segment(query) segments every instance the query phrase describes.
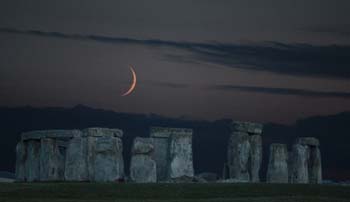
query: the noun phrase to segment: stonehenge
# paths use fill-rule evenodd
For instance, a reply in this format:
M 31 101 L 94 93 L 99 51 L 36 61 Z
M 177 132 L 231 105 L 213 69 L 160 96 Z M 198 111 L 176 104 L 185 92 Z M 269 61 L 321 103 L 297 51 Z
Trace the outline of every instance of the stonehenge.
M 193 160 L 192 140 L 193 130 L 185 128 L 151 127 L 149 133 L 149 137 L 135 137 L 132 144 L 128 179 L 124 173 L 123 144 L 123 131 L 119 129 L 99 128 L 88 128 L 80 130 L 47 130 L 26 132 L 21 134 L 21 138 L 16 147 L 16 180 L 20 182 L 53 181 L 119 182 L 127 179 L 131 182 L 138 183 L 175 182 L 223 182 L 230 183 L 245 182 L 256 183 L 260 182 L 260 170 L 262 162 L 262 139 L 263 125 L 258 123 L 232 121 L 228 126 L 230 130 L 227 149 L 227 161 L 224 166 L 222 179 L 218 179 L 215 173 L 206 172 L 195 175 Z M 322 172 L 320 144 L 318 139 L 311 137 L 301 137 L 296 139 L 290 150 L 286 144 L 274 143 L 270 145 L 269 157 L 266 178 L 266 183 L 308 183 L 317 184 L 322 183 Z
M 227 178 L 233 179 L 244 182 L 259 182 L 260 180 L 259 173 L 261 165 L 262 159 L 262 142 L 261 135 L 263 127 L 262 124 L 247 122 L 239 122 L 235 121 L 230 124 L 231 135 L 228 143 L 227 158 L 227 166 L 228 170 L 227 174 L 225 174 Z
M 322 175 L 321 156 L 318 139 L 311 137 L 301 137 L 296 140 L 292 148 L 291 158 L 290 163 L 291 168 L 290 179 L 291 183 L 309 183 L 318 184 L 322 182 Z
M 284 183 L 303 184 L 310 183 L 314 184 L 318 184 L 322 183 L 322 174 L 321 155 L 319 147 L 319 140 L 315 138 L 311 137 L 301 137 L 296 139 L 295 143 L 293 144 L 290 152 L 287 151 L 287 146 L 282 144 L 272 144 L 270 147 L 270 153 L 268 169 L 267 174 L 267 182 L 276 183 Z
M 150 130 L 150 135 L 153 140 L 155 148 L 153 155 L 157 165 L 157 173 L 158 181 L 167 181 L 178 178 L 185 178 L 183 177 L 193 178 L 194 176 L 193 160 L 192 147 L 192 135 L 193 131 L 191 129 L 179 128 L 152 127 Z
M 123 132 L 118 129 L 96 128 L 89 128 L 82 130 L 55 130 L 33 131 L 22 134 L 20 142 L 17 144 L 16 181 L 26 181 L 30 182 L 37 181 L 102 181 L 100 182 L 114 181 L 124 177 L 124 164 L 122 154 L 122 140 Z
M 288 152 L 287 145 L 283 144 L 271 144 L 270 147 L 269 162 L 268 164 L 267 177 L 266 181 L 270 183 L 288 183 Z
M 157 173 L 157 181 L 166 181 L 168 178 L 168 169 L 169 149 L 169 138 L 171 133 L 165 128 L 155 127 L 151 127 L 150 130 L 150 136 L 153 140 L 154 147 L 154 151 L 152 154 L 153 159 L 156 161 Z
M 154 152 L 154 148 L 153 141 L 151 138 L 146 138 L 136 137 L 134 140 L 131 153 L 132 153 L 131 161 L 130 166 L 130 177 L 133 182 L 146 183 L 157 182 L 157 170 L 156 163 L 153 159 L 152 154 Z

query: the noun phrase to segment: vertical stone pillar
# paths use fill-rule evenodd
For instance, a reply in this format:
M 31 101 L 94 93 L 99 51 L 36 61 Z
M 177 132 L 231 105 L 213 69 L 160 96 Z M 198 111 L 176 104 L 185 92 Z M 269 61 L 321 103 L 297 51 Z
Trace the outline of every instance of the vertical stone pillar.
M 40 179 L 40 141 L 36 140 L 31 140 L 27 141 L 27 148 L 26 146 L 27 152 L 26 150 L 27 157 L 25 163 L 25 167 L 26 171 L 25 173 L 26 177 L 26 181 L 30 182 L 39 181 Z
M 68 181 L 87 181 L 89 180 L 87 160 L 87 138 L 84 138 L 80 136 L 81 137 L 75 137 L 70 140 L 68 144 L 66 156 L 65 167 L 65 180 Z
M 270 147 L 270 152 L 268 168 L 267 173 L 267 179 L 266 177 L 267 182 L 272 183 L 288 183 L 288 153 L 287 146 L 284 144 L 271 144 Z
M 156 163 L 152 158 L 152 154 L 154 151 L 153 139 L 151 138 L 146 138 L 136 137 L 134 140 L 132 148 L 132 154 L 130 166 L 130 177 L 133 182 L 142 183 L 150 183 L 157 182 L 157 178 Z
M 309 177 L 310 183 L 315 184 L 321 184 L 322 182 L 322 170 L 321 157 L 321 153 L 319 148 L 315 146 L 311 146 L 310 148 L 309 165 Z
M 233 121 L 230 126 L 231 134 L 228 146 L 228 158 L 227 162 L 229 169 L 229 177 L 236 180 L 246 182 L 259 182 L 260 180 L 259 173 L 261 165 L 262 159 L 262 141 L 261 136 L 263 125 L 258 123 L 244 122 Z
M 230 178 L 232 178 L 241 181 L 246 181 L 246 182 L 250 181 L 250 177 L 248 167 L 248 163 L 250 155 L 250 138 L 248 134 L 249 133 L 241 132 L 233 132 L 230 137 L 229 144 L 229 148 L 228 150 L 231 155 L 229 156 L 232 157 L 228 159 Z
M 17 181 L 26 181 L 30 182 L 37 181 L 59 181 L 63 180 L 74 181 L 83 181 L 87 180 L 96 181 L 114 181 L 124 177 L 124 165 L 122 153 L 122 131 L 118 129 L 98 128 L 89 128 L 83 131 L 77 130 L 52 130 L 32 131 L 21 134 L 21 139 L 16 148 L 16 175 Z
M 262 140 L 261 135 L 251 135 L 250 138 L 250 143 L 251 147 L 250 154 L 250 176 L 251 182 L 260 182 L 260 178 L 259 173 L 262 161 Z
M 16 168 L 15 172 L 16 180 L 17 181 L 21 182 L 26 181 L 26 176 L 25 163 L 27 154 L 25 153 L 27 152 L 26 148 L 26 144 L 22 141 L 20 141 L 16 146 Z
M 192 178 L 194 175 L 193 161 L 192 146 L 192 130 L 188 129 L 176 129 L 174 133 L 172 133 L 170 137 L 169 154 L 170 159 L 169 166 L 169 171 L 168 171 L 170 179 L 174 179 L 183 177 L 187 177 Z
M 322 182 L 322 175 L 321 154 L 319 148 L 319 140 L 315 138 L 311 137 L 303 137 L 297 139 L 293 147 L 293 151 L 292 156 L 293 160 L 291 161 L 292 167 L 291 183 L 311 183 L 318 184 Z
M 157 181 L 164 181 L 168 180 L 168 173 L 169 153 L 169 138 L 171 133 L 172 132 L 167 129 L 169 128 L 157 127 L 151 127 L 150 130 L 150 136 L 153 140 L 154 151 L 152 153 L 152 159 L 154 159 L 156 163 L 157 179 Z
M 64 170 L 65 158 L 65 154 L 61 154 L 60 151 L 57 139 L 47 138 L 42 138 L 41 140 L 40 151 L 40 181 L 60 181 L 64 180 Z
M 124 163 L 122 155 L 122 142 L 121 138 L 123 134 L 121 130 L 117 129 L 99 128 L 90 128 L 83 130 L 83 137 L 87 139 L 87 162 L 88 166 L 89 178 L 92 181 L 105 182 L 116 181 L 120 179 L 124 178 Z
M 291 183 L 309 183 L 308 163 L 309 150 L 307 146 L 299 144 L 294 144 L 292 150 L 292 158 L 291 162 L 292 166 L 291 171 L 292 172 L 291 177 Z

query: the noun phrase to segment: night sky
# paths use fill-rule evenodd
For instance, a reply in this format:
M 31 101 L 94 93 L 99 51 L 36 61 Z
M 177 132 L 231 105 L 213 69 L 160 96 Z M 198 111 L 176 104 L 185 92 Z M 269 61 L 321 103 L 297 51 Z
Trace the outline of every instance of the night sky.
M 50 1 L 46 0 L 27 1 L 23 0 L 0 0 L 0 106 L 24 106 L 28 105 L 37 107 L 56 106 L 70 107 L 80 104 L 121 112 L 142 113 L 152 113 L 173 117 L 211 120 L 225 118 L 263 122 L 271 122 L 291 124 L 298 119 L 316 115 L 327 115 L 350 110 L 350 1 L 346 0 L 210 0 L 150 0 L 146 1 L 136 0 L 73 0 Z M 137 74 L 138 80 L 135 91 L 128 96 L 121 96 L 129 87 L 131 80 L 129 65 L 133 66 Z

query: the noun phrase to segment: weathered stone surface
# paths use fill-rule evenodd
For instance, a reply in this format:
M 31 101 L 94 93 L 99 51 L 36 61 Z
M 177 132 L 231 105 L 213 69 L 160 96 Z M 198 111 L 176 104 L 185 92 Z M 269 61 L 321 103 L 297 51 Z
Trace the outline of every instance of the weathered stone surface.
M 25 181 L 26 173 L 25 167 L 26 155 L 27 157 L 26 150 L 26 145 L 23 141 L 19 141 L 16 147 L 16 169 L 15 173 L 16 177 L 16 181 Z
M 155 160 L 157 169 L 157 180 L 160 181 L 166 181 L 168 176 L 168 172 L 169 154 L 169 139 L 167 138 L 153 138 L 154 151 L 152 153 L 152 159 Z
M 77 137 L 74 138 L 70 140 L 67 148 L 65 166 L 65 180 L 70 181 L 88 181 L 89 179 L 88 171 L 87 158 L 87 138 Z
M 130 177 L 133 182 L 142 183 L 150 183 L 157 182 L 156 162 L 149 155 L 145 154 L 137 154 L 132 156 L 131 160 L 130 169 Z
M 58 181 L 62 180 L 77 181 L 83 181 L 87 180 L 96 181 L 113 181 L 124 177 L 124 164 L 122 154 L 122 142 L 120 138 L 122 135 L 122 131 L 118 129 L 96 128 L 89 128 L 84 130 L 84 132 L 77 130 L 56 130 L 34 131 L 22 133 L 21 142 L 16 146 L 17 154 L 16 169 L 18 181 Z
M 170 162 L 169 163 L 169 178 L 173 179 L 185 176 L 192 178 L 193 178 L 194 174 L 193 164 L 192 149 L 192 133 L 187 132 L 185 133 L 177 133 L 171 134 L 170 140 L 169 151 L 169 158 Z
M 134 140 L 132 148 L 132 154 L 149 154 L 153 152 L 154 150 L 153 139 L 151 138 L 146 138 L 136 137 Z
M 123 159 L 120 159 L 122 151 L 121 143 L 121 139 L 116 137 L 109 136 L 96 137 L 95 142 L 95 147 L 93 152 L 95 153 L 94 157 L 93 162 L 88 162 L 89 164 L 93 164 L 94 169 L 93 174 L 94 172 L 94 181 L 100 181 L 104 182 L 111 181 L 115 181 L 124 177 L 124 170 L 120 170 L 124 167 Z
M 83 130 L 83 135 L 84 137 L 88 136 L 93 137 L 117 137 L 122 138 L 123 136 L 123 131 L 119 129 L 101 128 L 87 128 Z
M 192 129 L 182 128 L 176 128 L 158 127 L 151 127 L 150 130 L 150 137 L 167 138 L 169 138 L 172 134 L 177 135 L 175 134 L 184 135 L 192 135 Z
M 63 139 L 68 139 L 72 138 L 76 136 L 80 136 L 81 135 L 81 131 L 77 130 L 41 130 L 39 131 L 33 131 L 22 133 L 21 137 L 22 139 L 22 141 L 31 140 L 39 140 L 43 138 Z
M 319 146 L 319 140 L 313 137 L 300 137 L 302 138 L 298 138 L 296 141 L 296 144 L 311 146 Z
M 238 131 L 232 133 L 229 141 L 228 148 L 228 162 L 230 179 L 231 178 L 238 180 L 249 181 L 250 179 L 249 173 L 248 170 L 248 161 L 249 159 L 251 146 L 250 145 L 250 138 L 248 134 L 243 132 L 236 132 Z
M 288 154 L 287 145 L 283 144 L 271 144 L 270 147 L 270 152 L 268 168 L 267 173 L 267 182 L 272 183 L 288 183 Z
M 96 141 L 97 137 L 87 136 L 86 138 L 85 136 L 87 143 L 87 159 L 88 173 L 89 181 L 95 181 L 95 169 L 96 149 Z
M 253 135 L 251 136 L 250 137 L 250 147 L 251 145 L 250 154 L 250 176 L 251 182 L 260 182 L 260 180 L 259 173 L 262 161 L 262 139 L 260 135 Z
M 263 129 L 263 124 L 258 123 L 246 122 L 237 121 L 233 121 L 231 125 L 230 126 L 232 131 L 236 131 L 250 133 L 257 134 L 261 134 Z
M 153 142 L 153 138 L 146 138 L 136 137 L 133 142 L 132 150 L 132 154 L 130 166 L 130 177 L 133 182 L 142 183 L 147 183 L 156 182 L 157 180 L 157 170 L 156 163 L 152 158 L 152 154 L 154 150 Z
M 26 151 L 27 156 L 25 162 L 25 175 L 26 181 L 31 182 L 40 180 L 40 141 L 36 140 L 30 140 L 25 144 L 27 144 Z
M 41 140 L 40 151 L 40 181 L 60 181 L 64 180 L 64 176 L 65 152 L 65 148 L 59 148 L 58 144 L 57 139 L 47 138 L 42 138 Z
M 171 163 L 172 158 L 170 152 L 170 147 L 172 140 L 171 141 L 171 136 L 183 135 L 186 136 L 192 136 L 192 129 L 178 128 L 155 127 L 151 127 L 150 132 L 150 136 L 153 140 L 154 150 L 152 157 L 156 162 L 157 168 L 157 180 L 160 181 L 168 181 L 170 176 L 169 172 L 169 168 Z M 192 159 L 192 151 L 190 154 Z
M 122 131 L 118 129 L 98 128 L 88 128 L 83 130 L 83 137 L 87 139 L 87 153 L 88 175 L 90 181 L 114 181 L 119 179 L 124 178 L 124 163 L 122 153 L 123 148 L 122 146 L 122 142 L 120 138 L 118 138 L 122 136 Z
M 314 184 L 318 184 L 322 183 L 322 170 L 321 159 L 321 155 L 320 151 L 318 147 L 310 147 L 309 162 L 309 171 L 308 169 L 309 175 L 309 182 Z
M 308 146 L 299 144 L 294 144 L 292 149 L 291 160 L 291 183 L 309 183 L 308 163 L 309 155 L 309 150 Z

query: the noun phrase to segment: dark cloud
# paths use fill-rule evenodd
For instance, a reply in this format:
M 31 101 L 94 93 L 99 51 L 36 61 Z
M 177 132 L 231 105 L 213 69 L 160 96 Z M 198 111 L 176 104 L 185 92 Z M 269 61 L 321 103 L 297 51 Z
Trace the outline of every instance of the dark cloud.
M 10 33 L 75 40 L 92 41 L 113 44 L 124 44 L 139 45 L 155 47 L 168 47 L 186 50 L 188 54 L 178 55 L 165 55 L 165 57 L 171 61 L 178 60 L 181 62 L 187 62 L 194 63 L 207 62 L 219 64 L 234 68 L 239 68 L 260 71 L 266 71 L 276 73 L 289 75 L 346 79 L 350 78 L 350 45 L 328 45 L 326 46 L 306 44 L 290 44 L 274 42 L 267 42 L 259 44 L 241 44 L 219 43 L 201 43 L 177 41 L 169 41 L 154 39 L 141 39 L 114 37 L 95 35 L 68 34 L 57 32 L 50 32 L 35 30 L 20 30 L 8 28 L 0 28 L 0 32 L 5 33 Z
M 301 89 L 287 88 L 279 88 L 265 87 L 251 86 L 229 85 L 215 85 L 208 88 L 215 90 L 234 91 L 250 92 L 257 93 L 271 94 L 286 95 L 292 95 L 308 97 L 321 98 L 321 97 L 328 98 L 332 97 L 337 98 L 350 98 L 350 92 L 346 92 L 326 91 L 318 91 Z

